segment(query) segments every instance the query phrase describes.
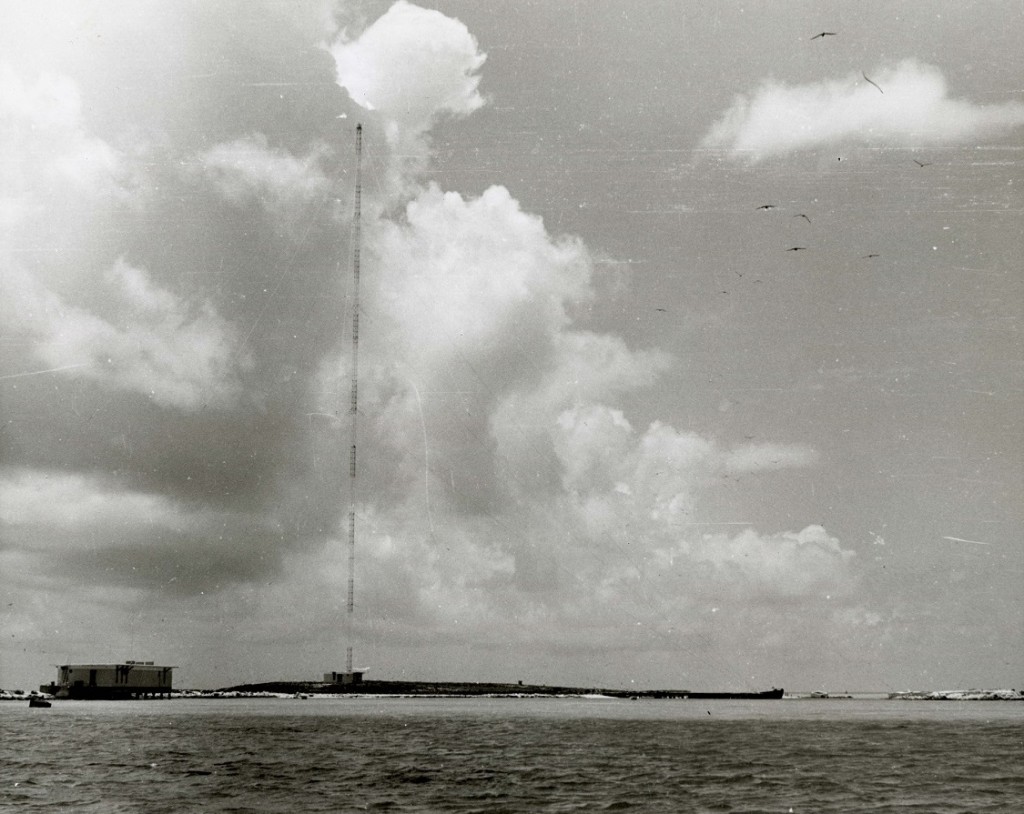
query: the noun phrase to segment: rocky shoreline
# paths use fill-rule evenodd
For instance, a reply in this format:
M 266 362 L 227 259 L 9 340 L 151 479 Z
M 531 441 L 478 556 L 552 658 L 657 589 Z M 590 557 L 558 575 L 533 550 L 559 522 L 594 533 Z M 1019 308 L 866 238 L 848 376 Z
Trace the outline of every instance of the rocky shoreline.
M 890 693 L 887 698 L 898 700 L 950 700 L 954 701 L 977 700 L 989 701 L 994 700 L 1001 700 L 1020 701 L 1024 700 L 1024 692 L 1014 689 L 1000 689 L 988 690 L 970 689 L 968 690 L 909 691 Z

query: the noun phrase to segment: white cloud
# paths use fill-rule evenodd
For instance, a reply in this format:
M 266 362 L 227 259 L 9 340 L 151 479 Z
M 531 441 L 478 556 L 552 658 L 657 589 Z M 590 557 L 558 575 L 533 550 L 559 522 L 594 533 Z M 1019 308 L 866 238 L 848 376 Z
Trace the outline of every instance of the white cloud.
M 5 472 L 0 478 L 0 520 L 8 529 L 34 527 L 46 529 L 49 533 L 44 535 L 33 535 L 30 539 L 33 544 L 61 548 L 65 546 L 64 532 L 72 531 L 91 535 L 98 531 L 104 535 L 103 544 L 108 545 L 129 541 L 113 531 L 144 527 L 182 528 L 188 524 L 187 512 L 163 495 L 127 490 L 110 480 L 94 475 L 25 469 Z
M 717 579 L 737 597 L 753 601 L 765 598 L 838 598 L 849 591 L 853 583 L 846 564 L 855 556 L 852 551 L 843 549 L 837 539 L 831 536 L 821 526 L 811 525 L 801 531 L 764 535 L 748 529 L 733 537 L 722 534 L 705 535 L 692 547 L 691 556 L 696 563 L 709 563 L 714 566 Z
M 304 157 L 297 157 L 283 150 L 269 149 L 266 137 L 260 134 L 249 137 L 214 146 L 200 157 L 203 169 L 215 182 L 223 195 L 229 200 L 238 203 L 254 198 L 262 202 L 277 217 L 293 217 L 301 211 L 301 206 L 324 196 L 330 187 L 330 182 L 319 165 L 327 147 L 316 148 Z
M 550 337 L 568 322 L 566 304 L 588 298 L 591 266 L 586 250 L 578 240 L 550 240 L 539 217 L 523 212 L 504 187 L 492 187 L 476 199 L 466 200 L 453 191 L 445 193 L 432 183 L 408 203 L 405 221 L 384 221 L 376 226 L 371 245 L 380 262 L 379 279 L 383 306 L 402 335 L 406 354 L 429 366 L 448 362 L 454 354 L 474 359 L 499 357 L 514 349 L 526 362 L 534 350 L 550 353 Z
M 894 67 L 872 69 L 869 77 L 882 89 L 881 93 L 859 73 L 853 73 L 843 79 L 793 86 L 767 80 L 752 96 L 739 96 L 704 138 L 703 146 L 724 149 L 753 160 L 836 143 L 852 142 L 870 145 L 912 147 L 966 142 L 1024 125 L 1024 104 L 1013 102 L 997 105 L 977 105 L 967 101 L 949 98 L 946 81 L 938 68 L 907 58 Z
M 444 519 L 432 528 L 419 500 L 369 512 L 363 525 L 360 589 L 375 597 L 399 595 L 380 604 L 388 609 L 388 622 L 366 620 L 361 633 L 369 639 L 387 629 L 388 635 L 471 642 L 517 641 L 552 647 L 628 648 L 637 645 L 635 625 L 644 627 L 643 647 L 672 648 L 684 631 L 701 631 L 708 607 L 721 608 L 721 637 L 735 646 L 752 646 L 761 634 L 749 628 L 749 611 L 755 607 L 820 608 L 850 600 L 855 584 L 851 552 L 819 526 L 767 535 L 749 527 L 735 535 L 693 533 L 702 493 L 722 471 L 741 463 L 745 471 L 760 471 L 761 462 L 747 451 L 735 456 L 708 439 L 656 422 L 644 434 L 635 432 L 621 410 L 596 402 L 579 403 L 555 413 L 542 385 L 521 380 L 510 397 L 517 405 L 536 405 L 532 412 L 499 404 L 489 419 L 498 446 L 473 448 L 474 459 L 493 455 L 501 499 L 484 514 L 437 513 Z M 778 445 L 775 454 L 789 454 L 788 466 L 810 465 L 816 458 L 806 450 Z M 436 506 L 447 506 L 443 481 L 433 478 Z
M 0 64 L 0 148 L 5 158 L 0 164 L 0 252 L 8 253 L 3 262 L 9 266 L 28 256 L 34 265 L 46 265 L 51 288 L 61 280 L 81 274 L 82 259 L 96 243 L 96 233 L 120 225 L 115 219 L 131 210 L 141 199 L 143 191 L 133 160 L 106 142 L 90 133 L 84 125 L 81 95 L 77 83 L 68 76 L 46 71 L 27 78 L 8 64 Z M 73 253 L 78 270 L 62 261 Z
M 427 150 L 425 135 L 439 115 L 467 116 L 485 103 L 477 89 L 481 78 L 477 73 L 487 57 L 478 51 L 476 41 L 464 24 L 437 11 L 425 9 L 400 0 L 355 39 L 339 38 L 330 48 L 336 62 L 338 82 L 358 105 L 380 117 L 393 153 L 415 169 L 422 169 Z
M 571 329 L 570 306 L 591 299 L 592 262 L 584 246 L 576 239 L 550 237 L 540 218 L 523 212 L 505 188 L 494 186 L 470 201 L 430 184 L 409 203 L 404 220 L 374 222 L 369 241 L 375 263 L 376 289 L 367 293 L 376 333 L 386 332 L 387 357 L 377 362 L 395 371 L 397 393 L 382 412 L 388 428 L 383 434 L 401 455 L 418 461 L 424 444 L 447 451 L 445 463 L 462 477 L 471 472 L 474 483 L 501 490 L 547 488 L 560 480 L 548 433 L 562 411 L 575 403 L 597 401 L 652 384 L 669 362 L 665 353 L 629 350 L 622 338 Z M 495 449 L 495 459 L 463 440 L 467 435 Z M 426 392 L 431 439 L 423 439 L 423 396 Z M 462 393 L 475 393 L 471 412 Z M 373 399 L 372 383 L 363 393 Z
M 240 372 L 251 364 L 231 328 L 206 301 L 192 304 L 153 283 L 147 272 L 119 259 L 97 283 L 106 295 L 102 301 L 109 312 L 107 318 L 67 302 L 46 287 L 40 276 L 14 264 L 0 271 L 5 293 L 0 309 L 6 326 L 29 340 L 32 353 L 43 365 L 60 369 L 63 375 L 93 380 L 112 388 L 142 393 L 163 406 L 189 410 L 207 405 L 217 407 L 234 402 L 241 394 Z
M 552 431 L 553 441 L 564 471 L 563 480 L 567 489 L 592 499 L 602 492 L 601 500 L 634 505 L 632 510 L 651 521 L 650 533 L 657 538 L 676 535 L 674 526 L 692 521 L 696 494 L 723 473 L 738 474 L 814 466 L 818 459 L 816 451 L 806 446 L 777 444 L 747 445 L 732 449 L 722 449 L 712 440 L 691 432 L 682 432 L 657 420 L 639 437 L 620 411 L 598 404 L 578 404 L 560 414 L 557 429 Z M 631 518 L 634 527 L 642 519 Z
M 0 163 L 0 180 L 5 196 L 52 194 L 67 195 L 69 185 L 72 191 L 93 196 L 122 195 L 121 181 L 124 171 L 123 162 L 117 152 L 102 140 L 89 135 L 81 125 L 81 99 L 76 85 L 70 78 L 52 73 L 42 73 L 31 83 L 27 83 L 8 65 L 0 65 L 0 140 L 6 160 Z
M 353 41 L 338 40 L 331 48 L 337 63 L 339 85 L 347 89 L 355 102 L 369 110 L 376 110 L 401 126 L 420 132 L 429 129 L 435 116 L 444 113 L 467 115 L 485 103 L 477 90 L 480 79 L 476 72 L 487 58 L 478 52 L 476 41 L 464 24 L 437 11 L 425 9 L 400 0 Z
M 153 282 L 148 272 L 120 260 L 99 273 L 82 248 L 95 241 L 92 231 L 105 218 L 113 219 L 119 208 L 134 201 L 132 161 L 84 129 L 78 88 L 70 78 L 44 73 L 29 84 L 6 65 L 0 72 L 0 116 L 6 160 L 0 163 L 0 180 L 8 197 L 2 211 L 6 255 L 0 274 L 4 295 L 0 303 L 6 329 L 24 338 L 38 363 L 69 377 L 90 379 L 112 388 L 143 393 L 162 405 L 192 410 L 204 404 L 221 407 L 239 397 L 239 372 L 250 364 L 239 351 L 234 332 L 207 301 L 190 302 Z M 88 291 L 92 306 L 77 304 Z M 51 250 L 40 254 L 40 245 Z

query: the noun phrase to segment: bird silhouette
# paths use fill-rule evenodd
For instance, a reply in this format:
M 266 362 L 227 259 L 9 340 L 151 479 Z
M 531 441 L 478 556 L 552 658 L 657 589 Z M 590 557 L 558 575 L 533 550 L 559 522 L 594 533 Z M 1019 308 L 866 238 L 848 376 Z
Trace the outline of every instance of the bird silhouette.
M 806 214 L 800 213 L 792 216 L 794 217 L 798 217 L 803 218 L 809 223 L 811 223 L 810 219 Z
M 787 251 L 796 251 L 805 250 L 808 248 L 806 247 L 799 246 L 795 246 L 784 250 Z
M 912 159 L 918 166 L 924 168 L 922 167 L 930 166 L 932 162 L 923 162 L 919 161 L 916 159 Z
M 866 255 L 861 259 L 871 259 L 879 257 L 880 255 L 876 253 L 870 253 Z
M 862 70 L 862 75 L 865 80 L 872 85 L 878 89 L 880 93 L 884 93 L 879 85 L 866 76 L 866 75 Z
M 772 209 L 777 208 L 776 205 L 770 204 L 765 204 L 758 207 L 757 206 L 757 210 L 768 210 Z
M 822 38 L 829 36 L 836 36 L 837 32 L 824 31 L 810 38 L 811 40 L 815 39 Z

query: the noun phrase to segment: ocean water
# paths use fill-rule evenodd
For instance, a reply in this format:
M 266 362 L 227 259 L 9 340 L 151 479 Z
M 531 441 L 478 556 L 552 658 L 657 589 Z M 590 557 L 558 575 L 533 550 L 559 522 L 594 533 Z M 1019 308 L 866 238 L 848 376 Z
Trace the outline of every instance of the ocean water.
M 575 699 L 425 699 L 313 698 L 134 701 L 124 702 L 54 702 L 52 709 L 30 709 L 22 702 L 0 702 L 0 811 L 147 812 L 642 812 L 927 812 L 933 814 L 1024 812 L 1024 703 L 862 700 L 682 701 Z

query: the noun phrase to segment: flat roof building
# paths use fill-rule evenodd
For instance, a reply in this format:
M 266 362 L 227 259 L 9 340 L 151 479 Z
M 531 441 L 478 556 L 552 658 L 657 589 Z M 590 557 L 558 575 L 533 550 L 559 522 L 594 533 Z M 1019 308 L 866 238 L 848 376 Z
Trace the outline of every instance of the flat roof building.
M 330 684 L 350 685 L 362 683 L 365 670 L 358 669 L 353 671 L 341 672 L 334 671 L 324 674 L 324 682 Z
M 57 666 L 58 675 L 55 684 L 40 688 L 60 698 L 105 699 L 119 699 L 169 696 L 172 690 L 172 666 L 157 666 L 151 661 L 138 661 L 128 660 L 119 664 L 71 664 Z

